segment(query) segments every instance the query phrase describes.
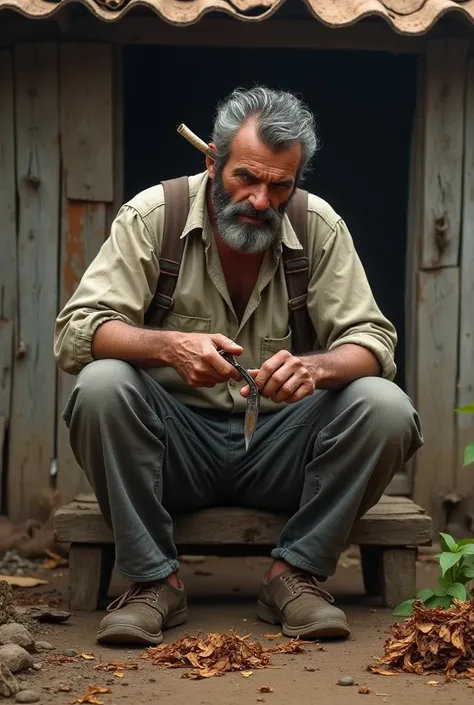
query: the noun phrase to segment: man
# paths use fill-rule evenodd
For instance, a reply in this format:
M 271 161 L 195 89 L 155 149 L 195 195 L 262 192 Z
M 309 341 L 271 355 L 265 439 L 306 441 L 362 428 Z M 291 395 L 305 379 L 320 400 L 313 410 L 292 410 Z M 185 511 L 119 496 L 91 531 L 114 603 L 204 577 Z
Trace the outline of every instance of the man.
M 91 483 L 104 516 L 113 529 L 116 546 L 116 570 L 134 585 L 110 605 L 96 636 L 100 642 L 159 644 L 164 629 L 187 621 L 186 593 L 181 582 L 170 513 L 224 504 L 284 511 L 291 515 L 272 553 L 273 562 L 263 579 L 258 605 L 259 619 L 281 625 L 284 635 L 306 637 L 349 636 L 347 619 L 321 585 L 334 571 L 355 520 L 377 502 L 393 476 L 422 444 L 419 418 L 407 396 L 394 384 L 396 331 L 377 306 L 345 223 L 326 202 L 310 193 L 307 208 L 309 268 L 308 310 L 319 346 L 303 356 L 293 355 L 287 292 L 281 254 L 283 245 L 297 252 L 302 248 L 285 211 L 318 145 L 312 116 L 306 106 L 291 94 L 260 87 L 234 91 L 218 108 L 211 145 L 217 157 L 206 159 L 206 172 L 189 178 L 190 208 L 184 232 L 185 247 L 172 310 L 160 330 L 144 326 L 144 315 L 154 295 L 160 274 L 158 265 L 166 206 L 161 184 L 138 194 L 119 210 L 110 235 L 57 320 L 54 351 L 59 367 L 79 377 L 64 413 L 74 454 Z M 261 414 L 248 452 L 244 448 L 243 417 L 249 387 L 218 351 L 233 353 L 255 378 L 261 397 Z

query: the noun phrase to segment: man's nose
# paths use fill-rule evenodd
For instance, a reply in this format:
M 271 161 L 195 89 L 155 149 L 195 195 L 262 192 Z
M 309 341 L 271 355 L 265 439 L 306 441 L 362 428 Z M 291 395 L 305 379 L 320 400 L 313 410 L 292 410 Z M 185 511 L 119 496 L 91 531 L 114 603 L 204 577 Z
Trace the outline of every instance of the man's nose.
M 249 197 L 249 201 L 254 208 L 259 211 L 264 211 L 268 209 L 270 205 L 268 193 L 268 189 L 265 184 L 261 184 L 254 188 L 250 196 Z

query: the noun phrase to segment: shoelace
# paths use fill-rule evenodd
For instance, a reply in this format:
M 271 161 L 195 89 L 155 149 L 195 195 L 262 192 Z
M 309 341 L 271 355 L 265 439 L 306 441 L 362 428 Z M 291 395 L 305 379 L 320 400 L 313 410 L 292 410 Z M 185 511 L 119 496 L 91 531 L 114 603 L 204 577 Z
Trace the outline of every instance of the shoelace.
M 331 604 L 335 601 L 332 595 L 323 589 L 317 584 L 316 579 L 302 572 L 292 572 L 289 576 L 285 576 L 284 580 L 293 593 L 293 594 L 300 593 L 315 594 Z
M 107 611 L 111 612 L 119 609 L 128 603 L 135 602 L 154 604 L 159 597 L 159 593 L 163 590 L 163 584 L 148 584 L 142 585 L 138 584 L 133 586 L 124 593 L 109 604 L 107 608 Z

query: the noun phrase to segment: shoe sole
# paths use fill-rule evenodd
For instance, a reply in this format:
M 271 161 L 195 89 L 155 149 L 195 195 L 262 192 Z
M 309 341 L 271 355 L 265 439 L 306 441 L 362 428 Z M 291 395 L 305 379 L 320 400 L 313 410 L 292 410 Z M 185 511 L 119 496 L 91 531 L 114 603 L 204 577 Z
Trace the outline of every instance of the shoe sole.
M 284 635 L 293 638 L 299 637 L 314 638 L 349 637 L 351 632 L 349 626 L 345 620 L 331 619 L 322 620 L 297 627 L 291 627 L 274 611 L 259 601 L 257 615 L 260 620 L 273 625 L 281 625 L 281 630 Z
M 98 631 L 96 639 L 99 643 L 120 644 L 157 645 L 162 644 L 163 636 L 161 629 L 158 633 L 153 634 L 139 627 L 126 624 L 115 624 Z M 185 608 L 173 614 L 162 624 L 162 629 L 167 629 L 179 626 L 187 622 L 187 608 Z

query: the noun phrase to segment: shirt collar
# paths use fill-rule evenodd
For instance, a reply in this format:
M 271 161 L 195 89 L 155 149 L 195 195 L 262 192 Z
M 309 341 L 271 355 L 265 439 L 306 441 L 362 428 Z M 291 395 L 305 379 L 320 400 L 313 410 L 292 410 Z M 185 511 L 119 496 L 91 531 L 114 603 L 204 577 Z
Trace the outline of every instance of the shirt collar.
M 183 238 L 193 231 L 198 230 L 204 235 L 206 231 L 206 224 L 208 220 L 207 204 L 206 195 L 209 177 L 206 171 L 198 176 L 197 182 L 193 176 L 193 187 L 190 186 L 190 207 L 185 227 L 181 236 Z M 299 250 L 303 249 L 293 228 L 287 215 L 285 214 L 282 225 L 283 230 L 282 239 L 282 243 L 286 246 L 291 249 Z

